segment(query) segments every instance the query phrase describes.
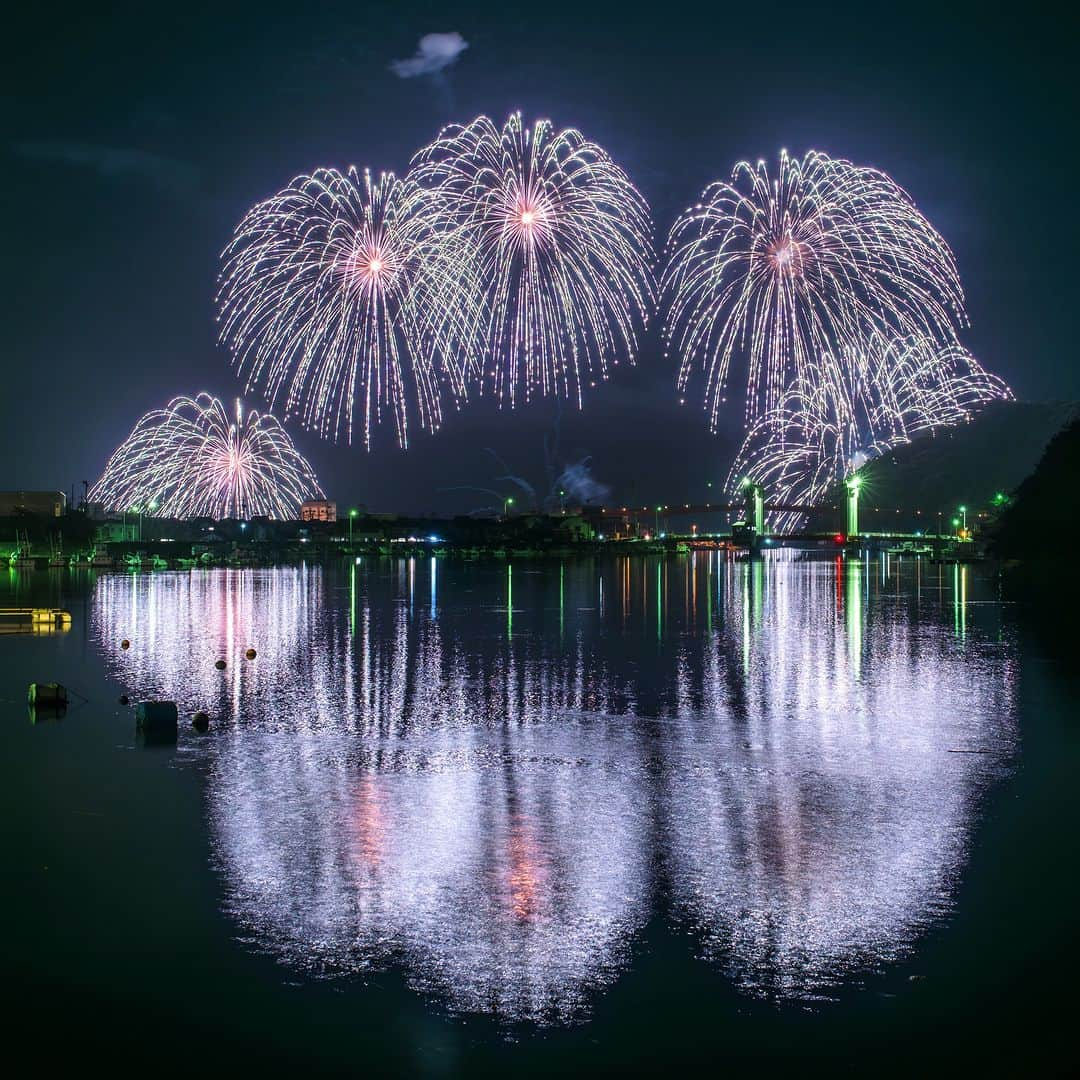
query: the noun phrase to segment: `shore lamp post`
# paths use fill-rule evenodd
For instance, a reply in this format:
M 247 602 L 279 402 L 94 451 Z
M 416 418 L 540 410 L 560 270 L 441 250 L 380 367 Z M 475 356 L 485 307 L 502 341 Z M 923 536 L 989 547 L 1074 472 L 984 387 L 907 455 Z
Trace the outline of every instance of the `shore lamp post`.
M 353 524 L 358 512 L 356 508 L 351 508 L 349 512 L 349 545 L 351 551 L 353 544 Z
M 962 505 L 958 507 L 959 514 L 960 512 L 962 519 L 962 527 L 965 532 L 967 531 L 967 523 L 966 519 L 967 509 L 965 505 Z
M 510 510 L 514 503 L 514 496 L 508 496 L 504 498 L 504 517 L 508 517 Z

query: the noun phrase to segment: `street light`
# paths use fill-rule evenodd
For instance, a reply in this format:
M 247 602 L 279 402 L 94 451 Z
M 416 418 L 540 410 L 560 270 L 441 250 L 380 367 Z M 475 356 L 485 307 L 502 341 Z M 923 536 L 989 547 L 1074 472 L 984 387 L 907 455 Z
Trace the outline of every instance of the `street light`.
M 351 508 L 349 512 L 349 540 L 350 550 L 352 549 L 353 543 L 353 524 L 358 512 L 355 508 Z
M 962 526 L 965 532 L 967 528 L 966 517 L 967 509 L 965 505 L 962 505 L 957 508 L 962 516 Z
M 509 516 L 509 509 L 514 503 L 514 496 L 509 496 L 504 499 L 504 517 Z
M 659 515 L 663 507 L 658 505 L 655 509 L 655 524 L 654 535 L 658 535 L 660 531 L 659 528 Z

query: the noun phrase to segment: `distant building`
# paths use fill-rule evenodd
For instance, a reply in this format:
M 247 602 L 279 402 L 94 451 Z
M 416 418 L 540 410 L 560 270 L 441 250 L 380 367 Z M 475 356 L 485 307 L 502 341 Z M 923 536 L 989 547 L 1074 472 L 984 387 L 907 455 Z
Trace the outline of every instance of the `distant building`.
M 336 522 L 337 518 L 336 502 L 328 500 L 306 500 L 301 504 L 300 515 L 300 521 Z
M 133 542 L 139 539 L 138 532 L 138 523 L 137 519 L 130 522 L 124 521 L 107 521 L 98 525 L 95 530 L 95 543 L 122 542 Z
M 9 491 L 0 493 L 0 517 L 8 517 L 28 515 L 37 516 L 62 517 L 66 509 L 67 498 L 64 492 L 56 491 Z

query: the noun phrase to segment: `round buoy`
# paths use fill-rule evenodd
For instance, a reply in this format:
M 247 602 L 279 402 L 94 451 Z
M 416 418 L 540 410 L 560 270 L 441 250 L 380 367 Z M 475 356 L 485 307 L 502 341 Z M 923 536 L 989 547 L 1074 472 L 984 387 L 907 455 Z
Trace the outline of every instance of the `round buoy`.
M 127 695 L 121 695 L 119 698 L 119 705 L 125 706 L 129 704 L 129 699 Z
M 204 711 L 197 711 L 192 718 L 192 725 L 198 732 L 204 732 L 208 730 L 210 722 L 209 715 Z
M 249 660 L 253 660 L 256 658 L 257 654 L 256 650 L 253 648 L 248 648 L 245 653 L 245 657 Z
M 123 639 L 120 644 L 121 649 L 126 650 L 130 647 L 130 643 L 128 639 Z
M 216 669 L 220 670 L 224 670 L 226 667 L 226 663 L 223 659 L 219 659 L 215 664 Z

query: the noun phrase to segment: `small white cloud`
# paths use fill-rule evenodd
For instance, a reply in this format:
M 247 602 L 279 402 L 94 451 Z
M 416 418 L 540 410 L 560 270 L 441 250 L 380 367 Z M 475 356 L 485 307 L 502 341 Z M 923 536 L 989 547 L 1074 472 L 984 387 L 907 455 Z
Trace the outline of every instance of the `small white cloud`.
M 420 38 L 416 55 L 408 59 L 392 61 L 390 68 L 399 78 L 409 78 L 437 73 L 453 63 L 462 52 L 468 48 L 468 44 L 458 32 L 430 33 Z

